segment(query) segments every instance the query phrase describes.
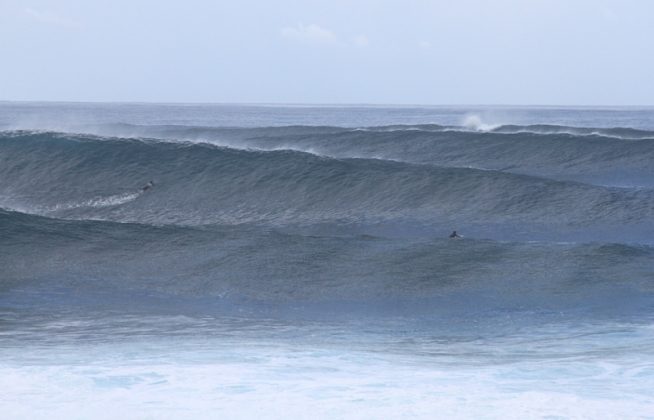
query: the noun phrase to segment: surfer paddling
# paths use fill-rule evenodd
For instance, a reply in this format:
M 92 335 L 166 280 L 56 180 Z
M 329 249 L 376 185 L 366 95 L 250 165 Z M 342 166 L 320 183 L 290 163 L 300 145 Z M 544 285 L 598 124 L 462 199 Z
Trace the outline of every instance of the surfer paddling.
M 459 235 L 458 235 L 455 229 L 449 236 L 450 239 L 459 239 L 463 237 Z
M 142 186 L 142 191 L 144 192 L 154 187 L 154 183 L 153 181 L 149 181 L 143 188 Z

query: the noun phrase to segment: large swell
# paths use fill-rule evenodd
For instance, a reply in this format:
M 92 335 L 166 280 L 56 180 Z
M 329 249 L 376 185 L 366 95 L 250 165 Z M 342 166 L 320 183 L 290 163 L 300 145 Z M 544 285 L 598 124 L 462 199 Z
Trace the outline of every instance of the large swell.
M 650 311 L 654 223 L 654 198 L 650 164 L 654 159 L 652 132 L 620 129 L 581 129 L 545 126 L 501 126 L 486 131 L 437 125 L 368 127 L 358 129 L 331 127 L 226 128 L 114 125 L 104 128 L 105 135 L 42 131 L 4 131 L 0 136 L 0 225 L 2 236 L 3 291 L 10 292 L 30 286 L 83 293 L 140 293 L 174 300 L 176 306 L 225 311 L 290 309 L 344 313 L 355 311 L 432 315 L 476 312 L 481 318 L 498 311 L 532 310 L 555 314 L 564 311 L 614 314 Z M 463 242 L 445 239 L 453 228 L 465 235 Z M 151 179 L 156 185 L 146 191 L 141 188 Z M 626 180 L 619 188 L 606 180 Z M 102 294 L 104 304 L 117 303 Z
M 611 186 L 642 187 L 654 187 L 650 167 L 654 151 L 654 131 L 626 128 L 589 128 L 548 125 L 504 125 L 482 128 L 478 126 L 447 126 L 431 124 L 382 126 L 359 128 L 300 126 L 257 128 L 192 127 L 186 126 L 140 126 L 124 124 L 78 127 L 81 131 L 125 137 L 150 137 L 174 141 L 204 142 L 221 146 L 267 150 L 296 150 L 340 158 L 363 157 L 435 165 L 489 169 Z

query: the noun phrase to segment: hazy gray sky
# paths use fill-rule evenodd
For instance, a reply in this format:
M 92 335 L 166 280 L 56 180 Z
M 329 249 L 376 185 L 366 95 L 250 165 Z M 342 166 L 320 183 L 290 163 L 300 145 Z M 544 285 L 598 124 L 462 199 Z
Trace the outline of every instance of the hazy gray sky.
M 92 1 L 86 0 L 0 0 L 0 100 L 144 101 L 167 102 L 377 103 L 392 104 L 477 104 L 654 105 L 654 1 L 646 0 L 320 0 L 235 0 L 231 1 L 187 0 L 180 1 L 132 0 Z

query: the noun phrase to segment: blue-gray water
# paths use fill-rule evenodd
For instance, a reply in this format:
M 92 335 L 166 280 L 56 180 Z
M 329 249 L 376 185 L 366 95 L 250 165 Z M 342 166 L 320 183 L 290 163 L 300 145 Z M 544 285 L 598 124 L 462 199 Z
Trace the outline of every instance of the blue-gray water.
M 654 416 L 654 169 L 654 108 L 386 107 L 0 103 L 0 367 L 1 405 L 10 418 L 189 418 L 316 417 L 320 418 L 599 417 L 641 418 Z M 446 238 L 454 228 L 465 237 L 457 241 Z

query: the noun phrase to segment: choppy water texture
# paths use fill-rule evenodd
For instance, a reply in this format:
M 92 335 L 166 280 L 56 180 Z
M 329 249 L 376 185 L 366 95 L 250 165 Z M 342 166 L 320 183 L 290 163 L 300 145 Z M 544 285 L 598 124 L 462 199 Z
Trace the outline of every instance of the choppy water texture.
M 427 418 L 478 417 L 654 418 L 654 164 L 654 109 L 238 106 L 225 105 L 53 104 L 0 103 L 0 388 L 0 404 L 8 418 L 290 418 Z M 454 228 L 465 237 L 456 241 L 446 238 Z

